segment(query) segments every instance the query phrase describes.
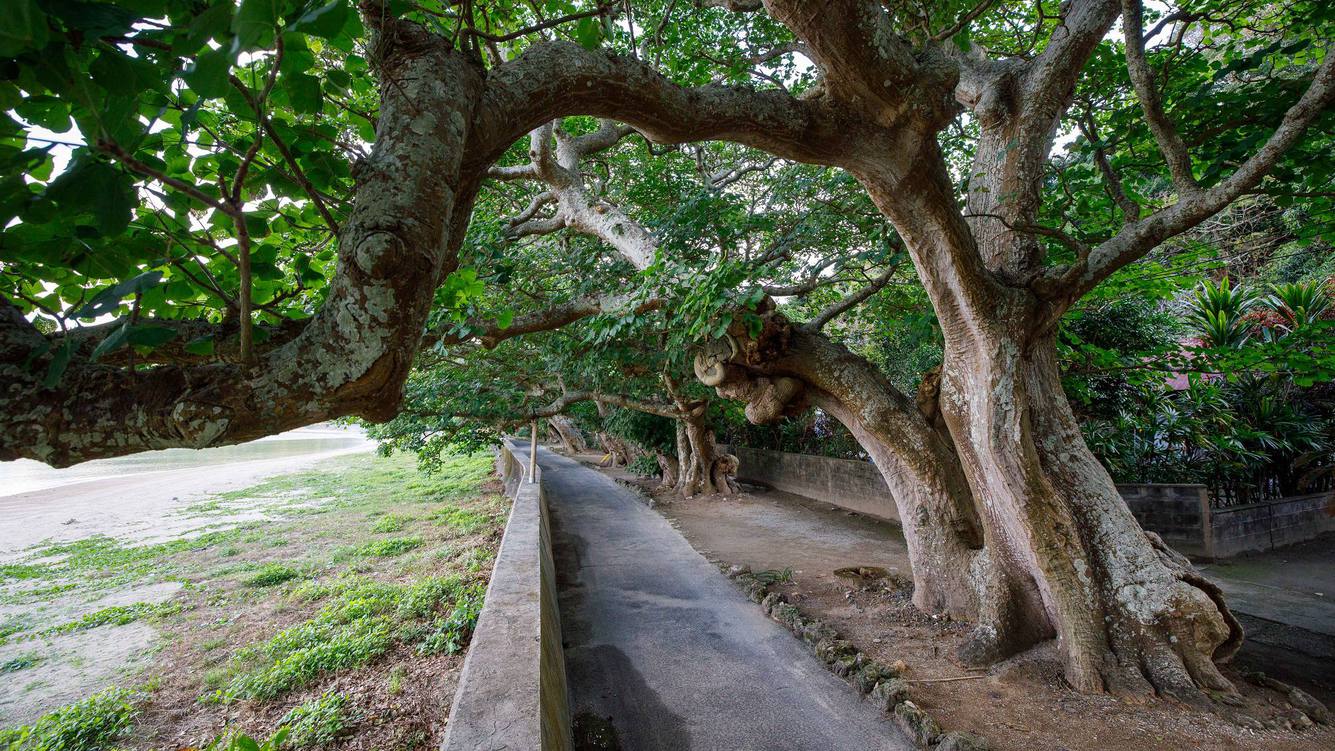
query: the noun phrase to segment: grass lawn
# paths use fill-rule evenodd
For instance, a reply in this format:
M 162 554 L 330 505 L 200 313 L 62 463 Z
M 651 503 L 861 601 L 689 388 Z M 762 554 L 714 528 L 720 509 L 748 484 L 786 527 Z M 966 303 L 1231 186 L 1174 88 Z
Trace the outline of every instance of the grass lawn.
M 281 476 L 253 487 L 214 496 L 183 510 L 199 527 L 176 539 L 139 545 L 100 536 L 34 547 L 19 560 L 0 566 L 0 684 L 0 717 L 22 715 L 24 722 L 0 731 L 0 749 L 11 751 L 226 748 L 237 734 L 280 741 L 281 748 L 422 749 L 437 747 L 508 510 L 487 455 L 450 458 L 430 477 L 417 472 L 412 456 L 355 455 L 326 461 L 311 471 Z

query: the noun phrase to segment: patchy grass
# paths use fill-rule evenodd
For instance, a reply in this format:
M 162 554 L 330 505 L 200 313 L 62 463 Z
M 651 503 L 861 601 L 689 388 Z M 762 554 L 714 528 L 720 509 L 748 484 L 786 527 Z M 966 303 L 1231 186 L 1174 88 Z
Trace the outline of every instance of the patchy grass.
M 40 663 L 44 658 L 40 655 L 34 652 L 30 652 L 18 655 L 0 664 L 0 675 L 12 673 L 27 669 Z
M 139 603 L 112 606 L 89 613 L 74 621 L 45 629 L 40 634 L 47 636 L 86 630 L 106 625 L 124 625 L 145 618 L 165 616 L 181 612 L 183 606 L 178 602 L 165 602 L 161 603 Z
M 350 699 L 345 694 L 327 693 L 316 699 L 309 700 L 299 705 L 286 714 L 280 722 L 280 728 L 288 731 L 285 745 L 295 748 L 321 748 L 333 743 L 344 730 L 357 721 Z
M 453 529 L 462 534 L 470 534 L 495 520 L 491 515 L 468 509 L 464 509 L 453 505 L 447 505 L 431 513 L 428 518 Z
M 314 471 L 280 477 L 196 504 L 186 515 L 225 514 L 241 508 L 266 520 L 224 527 L 212 516 L 188 537 L 140 546 L 101 536 L 35 546 L 23 558 L 0 569 L 0 602 L 25 604 L 24 615 L 0 623 L 0 643 L 42 635 L 47 641 L 3 665 L 0 682 L 23 678 L 26 684 L 44 686 L 48 664 L 79 668 L 65 657 L 40 652 L 77 631 L 81 640 L 122 638 L 112 627 L 150 618 L 161 637 L 148 670 L 123 674 L 120 685 L 139 687 L 136 694 L 117 690 L 60 710 L 60 722 L 88 730 L 93 745 L 63 745 L 65 740 L 27 740 L 13 747 L 14 738 L 50 738 L 50 719 L 4 732 L 0 751 L 99 748 L 133 751 L 181 747 L 240 750 L 309 748 L 423 750 L 439 745 L 440 731 L 424 707 L 445 708 L 475 623 L 509 500 L 484 490 L 492 468 L 491 456 L 452 457 L 433 475 L 418 474 L 413 456 L 383 458 L 366 455 L 326 461 Z M 80 615 L 79 606 L 111 590 L 128 592 L 171 580 L 183 587 L 168 602 L 119 605 Z M 124 714 L 109 697 L 119 697 L 130 709 Z
M 301 577 L 303 575 L 296 569 L 286 565 L 275 563 L 271 563 L 263 566 L 253 574 L 244 580 L 244 584 L 251 587 L 270 587 L 279 585 Z
M 356 557 L 391 557 L 398 556 L 421 547 L 423 543 L 423 538 L 419 536 L 413 536 L 370 541 L 350 549 L 349 554 Z
M 136 697 L 134 693 L 124 689 L 112 688 L 46 714 L 33 724 L 0 731 L 0 746 L 11 751 L 97 751 L 106 748 L 128 733 L 138 712 L 134 703 Z
M 381 516 L 372 526 L 372 531 L 378 533 L 392 533 L 402 531 L 413 519 L 413 517 L 396 514 L 386 514 Z
M 362 666 L 399 643 L 415 638 L 432 625 L 428 620 L 442 608 L 454 608 L 446 622 L 451 621 L 462 606 L 466 609 L 475 596 L 475 588 L 469 588 L 458 578 L 428 578 L 407 586 L 354 579 L 330 586 L 338 594 L 310 620 L 280 631 L 265 643 L 241 649 L 232 660 L 233 675 L 226 688 L 201 698 L 211 701 L 238 699 L 270 699 L 311 682 L 325 673 Z M 473 626 L 461 622 L 456 630 L 465 641 Z

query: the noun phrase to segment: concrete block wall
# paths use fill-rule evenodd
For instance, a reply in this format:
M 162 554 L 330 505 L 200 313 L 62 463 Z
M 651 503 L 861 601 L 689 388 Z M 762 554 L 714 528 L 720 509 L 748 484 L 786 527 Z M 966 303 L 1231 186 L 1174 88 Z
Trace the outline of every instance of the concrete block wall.
M 1187 555 L 1213 557 L 1205 531 L 1209 516 L 1209 496 L 1205 486 L 1193 484 L 1124 484 L 1117 486 L 1120 494 L 1142 527 L 1157 533 L 1173 548 Z
M 818 500 L 874 517 L 899 522 L 899 514 L 892 495 L 875 465 L 867 461 L 851 460 L 740 447 L 728 447 L 729 451 L 739 457 L 740 465 L 737 479 Z
M 530 482 L 524 464 L 517 459 L 508 441 L 498 452 L 497 467 L 513 505 L 448 720 L 444 751 L 509 748 L 566 751 L 572 748 L 570 712 L 546 506 L 539 468 Z
M 1207 487 L 1194 484 L 1123 484 L 1117 488 L 1141 526 L 1160 535 L 1171 547 L 1187 555 L 1208 558 L 1224 558 L 1251 551 L 1263 551 L 1308 540 L 1328 531 L 1335 531 L 1335 493 L 1316 494 L 1233 508 L 1211 509 Z M 900 522 L 894 499 L 876 467 L 870 462 L 740 447 L 723 446 L 740 459 L 739 480 L 811 498 L 874 517 Z
M 1328 492 L 1287 498 L 1255 504 L 1213 510 L 1211 523 L 1215 557 L 1229 557 L 1240 553 L 1262 551 L 1309 540 L 1325 532 L 1335 531 L 1335 493 Z

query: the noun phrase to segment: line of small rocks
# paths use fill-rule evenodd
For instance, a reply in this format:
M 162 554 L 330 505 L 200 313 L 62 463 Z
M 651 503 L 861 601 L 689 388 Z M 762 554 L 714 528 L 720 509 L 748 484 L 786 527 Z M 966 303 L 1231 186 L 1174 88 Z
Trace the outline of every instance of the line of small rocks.
M 770 591 L 769 585 L 755 577 L 748 567 L 719 564 L 721 570 L 774 620 L 785 626 L 805 643 L 830 671 L 845 679 L 883 711 L 891 715 L 898 726 L 921 748 L 936 751 L 988 751 L 989 747 L 985 739 L 975 734 L 961 731 L 945 732 L 930 715 L 910 699 L 908 682 L 902 677 L 905 669 L 902 663 L 887 665 L 878 662 L 859 650 L 849 641 L 842 639 L 834 628 L 818 619 L 807 616 L 787 600 L 782 593 Z

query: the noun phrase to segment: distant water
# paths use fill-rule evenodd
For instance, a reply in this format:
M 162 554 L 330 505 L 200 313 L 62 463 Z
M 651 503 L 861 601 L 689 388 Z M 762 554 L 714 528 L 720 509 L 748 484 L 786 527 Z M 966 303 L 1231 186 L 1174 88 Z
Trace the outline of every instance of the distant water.
M 0 462 L 0 497 L 82 482 L 162 471 L 257 460 L 299 456 L 362 447 L 370 448 L 373 444 L 360 427 L 348 427 L 320 424 L 263 438 L 244 444 L 203 449 L 170 449 L 147 452 L 109 459 L 93 460 L 66 468 L 56 469 L 36 461 L 23 459 L 10 462 Z

